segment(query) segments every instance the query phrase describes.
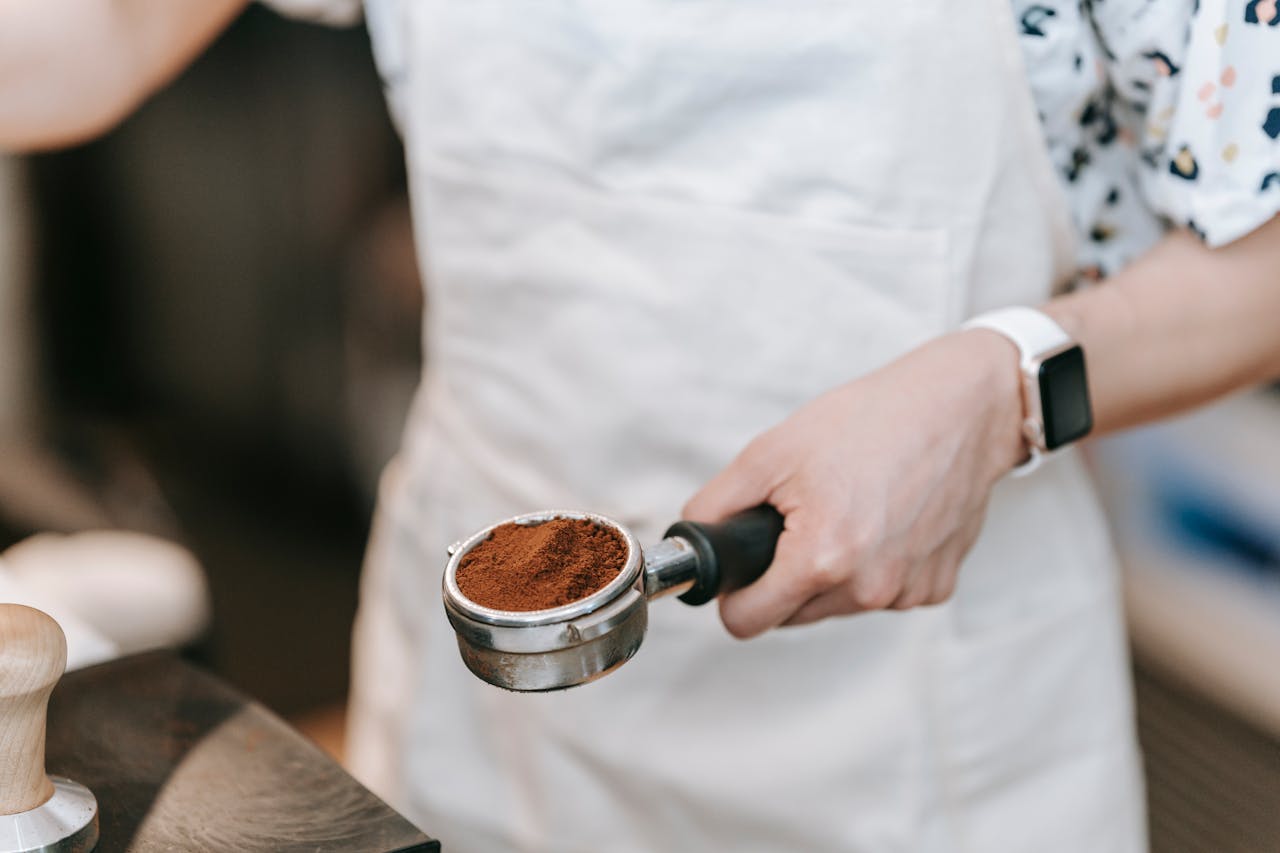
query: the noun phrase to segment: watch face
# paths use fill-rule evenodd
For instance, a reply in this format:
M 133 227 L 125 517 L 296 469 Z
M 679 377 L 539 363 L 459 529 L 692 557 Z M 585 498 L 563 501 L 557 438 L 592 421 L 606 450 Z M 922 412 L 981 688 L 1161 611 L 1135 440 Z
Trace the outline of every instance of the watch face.
M 1084 437 L 1091 430 L 1093 422 L 1087 384 L 1083 349 L 1078 344 L 1045 360 L 1041 365 L 1039 375 L 1039 386 L 1044 423 L 1044 437 L 1046 449 L 1051 450 Z

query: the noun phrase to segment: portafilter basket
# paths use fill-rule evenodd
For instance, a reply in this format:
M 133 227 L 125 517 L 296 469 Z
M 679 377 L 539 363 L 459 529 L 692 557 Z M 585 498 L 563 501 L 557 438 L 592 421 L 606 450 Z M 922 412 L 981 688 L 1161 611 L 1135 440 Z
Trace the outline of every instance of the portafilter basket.
M 756 580 L 770 564 L 784 520 L 771 506 L 759 506 L 714 525 L 683 521 L 672 525 L 659 543 L 642 551 L 638 540 L 626 527 L 603 515 L 571 510 L 542 511 L 504 519 L 451 546 L 443 583 L 445 613 L 456 633 L 461 656 L 468 669 L 484 681 L 509 690 L 527 692 L 556 690 L 587 683 L 621 666 L 637 652 L 646 633 L 648 600 L 676 593 L 684 603 L 699 605 Z M 505 611 L 484 607 L 465 597 L 457 585 L 456 572 L 470 551 L 491 536 L 495 528 L 508 523 L 533 526 L 555 519 L 585 520 L 613 530 L 626 542 L 627 557 L 617 577 L 593 594 L 559 607 L 533 611 Z

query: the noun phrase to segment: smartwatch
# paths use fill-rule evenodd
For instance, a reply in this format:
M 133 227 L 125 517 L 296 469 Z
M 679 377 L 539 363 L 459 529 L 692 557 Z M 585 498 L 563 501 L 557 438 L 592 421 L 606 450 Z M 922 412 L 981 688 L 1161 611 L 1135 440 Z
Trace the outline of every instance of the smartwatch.
M 1013 470 L 1013 476 L 1022 476 L 1036 469 L 1046 455 L 1087 435 L 1093 424 L 1083 349 L 1052 319 L 1040 311 L 1019 306 L 999 309 L 973 317 L 963 325 L 963 329 L 987 329 L 1001 334 L 1015 345 L 1019 351 L 1024 416 L 1022 432 L 1030 458 Z

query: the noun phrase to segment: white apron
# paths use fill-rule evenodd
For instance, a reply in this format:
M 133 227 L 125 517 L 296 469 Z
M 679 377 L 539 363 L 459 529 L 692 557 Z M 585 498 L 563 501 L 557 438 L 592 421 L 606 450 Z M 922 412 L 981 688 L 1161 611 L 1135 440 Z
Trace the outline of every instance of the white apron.
M 439 599 L 446 545 L 503 516 L 557 505 L 610 514 L 654 542 L 688 497 L 753 437 L 820 392 L 875 368 L 984 308 L 1044 300 L 1071 269 L 1071 232 L 1030 99 L 1007 2 L 772 0 L 612 0 L 608 3 L 372 0 L 367 8 L 376 51 L 403 134 L 428 293 L 425 377 L 400 460 L 387 474 L 357 624 L 350 752 L 358 775 L 455 851 L 1138 851 L 1143 845 L 1139 782 L 1113 560 L 1089 483 L 1072 455 L 997 489 L 985 533 L 962 571 L 955 599 L 944 607 L 842 618 L 741 643 L 725 634 L 713 609 L 656 601 L 639 656 L 601 682 L 551 695 L 511 695 L 478 681 L 462 665 Z

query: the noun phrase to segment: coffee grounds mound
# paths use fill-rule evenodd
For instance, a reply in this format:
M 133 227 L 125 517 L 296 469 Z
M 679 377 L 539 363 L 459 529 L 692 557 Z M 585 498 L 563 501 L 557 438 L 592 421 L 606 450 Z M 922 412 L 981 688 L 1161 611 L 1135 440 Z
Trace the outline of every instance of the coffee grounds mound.
M 619 574 L 627 560 L 628 550 L 625 539 L 615 530 L 584 519 L 557 518 L 533 525 L 508 523 L 496 527 L 488 538 L 469 551 L 458 567 L 456 578 L 460 592 L 472 602 L 488 608 L 510 611 L 532 611 L 559 607 L 584 598 L 604 587 Z

